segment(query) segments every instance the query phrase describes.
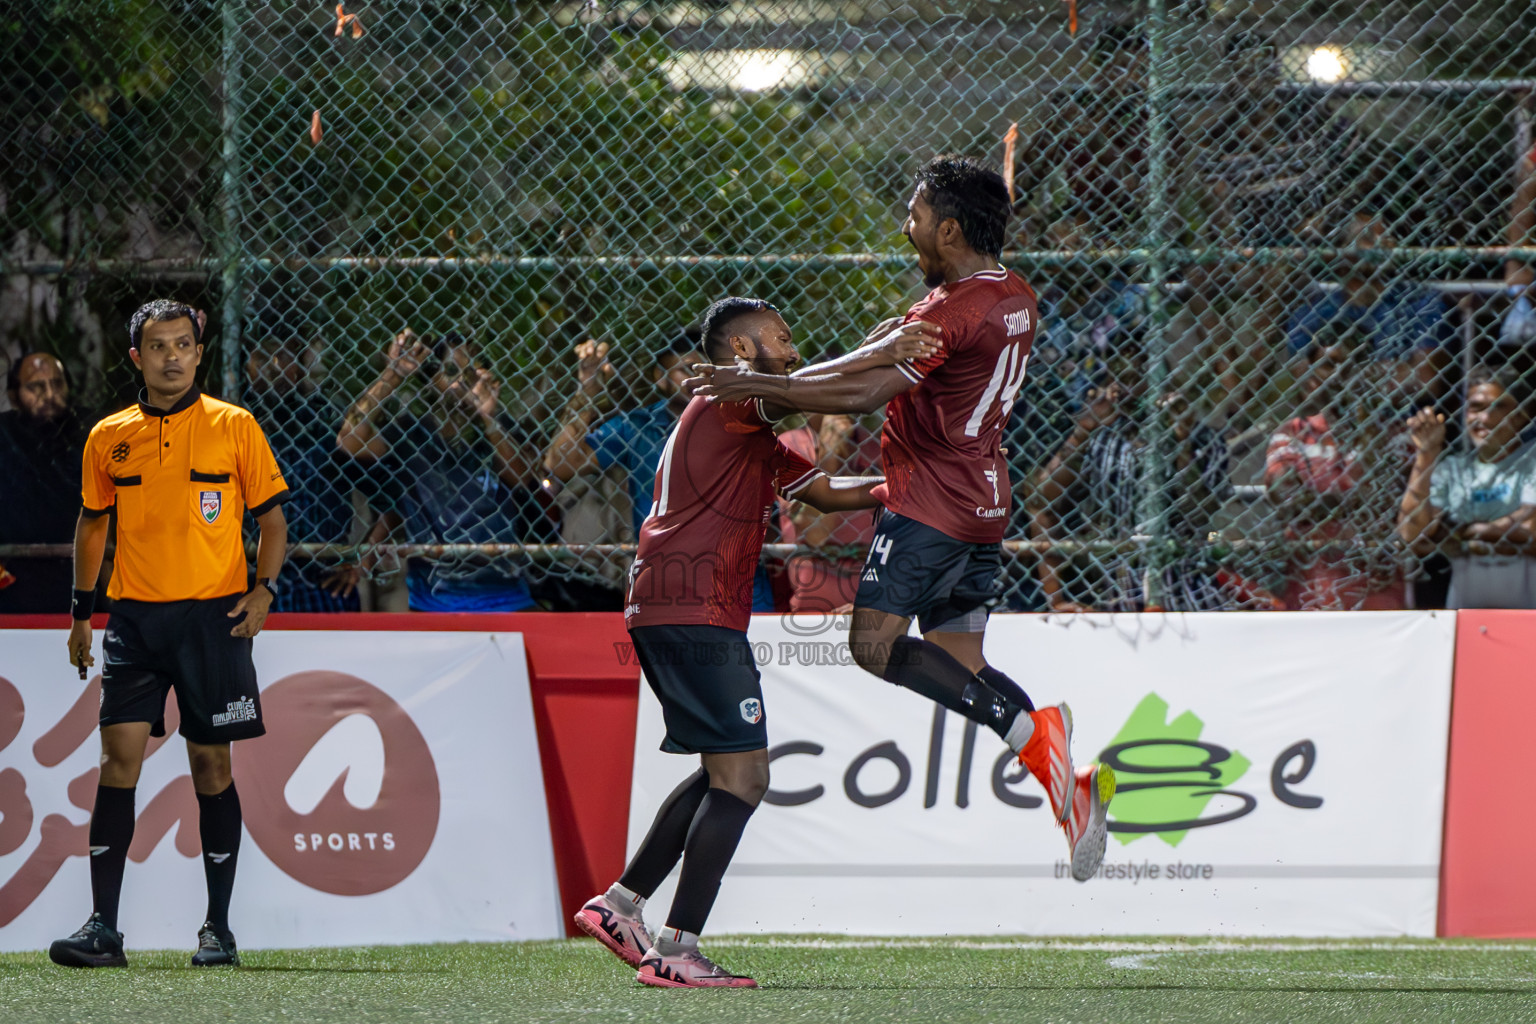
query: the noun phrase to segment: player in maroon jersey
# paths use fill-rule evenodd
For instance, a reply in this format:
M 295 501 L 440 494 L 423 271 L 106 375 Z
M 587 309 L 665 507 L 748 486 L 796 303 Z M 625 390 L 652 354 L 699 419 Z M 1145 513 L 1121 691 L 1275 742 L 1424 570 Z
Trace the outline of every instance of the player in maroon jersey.
M 757 668 L 746 634 L 755 574 L 769 516 L 780 493 L 826 512 L 871 508 L 880 478 L 830 478 L 778 440 L 758 401 L 712 402 L 695 397 L 685 409 L 666 443 L 656 474 L 653 505 L 642 527 L 626 600 L 625 620 L 646 678 L 661 704 L 667 729 L 663 751 L 701 754 L 702 766 L 664 801 L 649 832 L 617 883 L 578 911 L 576 924 L 637 969 L 641 983 L 667 987 L 756 987 L 752 979 L 730 974 L 698 952 L 698 937 L 747 822 L 769 787 L 765 713 Z M 713 304 L 702 321 L 705 352 L 717 362 L 739 357 L 763 375 L 786 375 L 799 360 L 788 327 L 773 306 L 759 299 L 727 298 Z M 915 325 L 892 330 L 838 363 L 846 370 L 892 364 L 907 355 L 933 352 L 928 327 Z M 643 923 L 643 904 L 681 859 L 677 892 L 664 929 L 652 940 Z
M 1085 882 L 1103 861 L 1107 809 L 1116 785 L 1112 769 L 1098 764 L 1074 772 L 1070 758 L 1071 714 L 1065 703 L 1037 711 L 1021 686 L 987 663 L 982 651 L 988 609 L 996 600 L 1003 532 L 1012 499 L 1000 441 L 1002 430 L 1023 381 L 1038 318 L 1035 293 L 1024 280 L 998 263 L 1010 205 L 1002 178 L 973 159 L 938 156 L 919 171 L 903 231 L 914 247 L 929 294 L 909 310 L 905 321 L 934 323 L 941 331 L 938 352 L 890 367 L 825 370 L 812 367 L 788 377 L 765 375 L 750 367 L 703 366 L 686 385 L 692 393 L 720 401 L 760 400 L 770 416 L 792 411 L 834 413 L 888 408 L 881 444 L 885 484 L 872 492 L 884 504 L 857 594 L 850 638 L 851 655 L 864 669 L 996 730 L 1043 785 L 1070 844 L 1073 877 Z M 912 618 L 917 618 L 922 639 L 907 636 Z

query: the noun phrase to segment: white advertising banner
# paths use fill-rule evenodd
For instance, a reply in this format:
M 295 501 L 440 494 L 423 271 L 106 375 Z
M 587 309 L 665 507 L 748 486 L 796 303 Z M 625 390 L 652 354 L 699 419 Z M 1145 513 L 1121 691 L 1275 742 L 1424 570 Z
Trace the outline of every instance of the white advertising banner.
M 230 921 L 245 948 L 544 938 L 563 935 L 525 653 L 519 633 L 448 632 L 266 631 L 254 643 L 267 736 L 234 744 L 234 769 L 245 825 Z M 97 780 L 99 677 L 81 683 L 65 659 L 62 630 L 0 631 L 0 951 L 37 950 L 74 931 L 91 912 L 86 831 Z M 206 905 L 195 799 L 173 699 L 168 702 L 168 739 L 153 741 L 137 791 L 137 822 L 127 868 L 119 924 L 133 948 L 194 948 Z M 95 631 L 98 667 L 102 630 Z
M 1119 780 L 1104 868 L 1086 884 L 1071 880 L 1064 836 L 1053 824 L 1042 788 L 1016 765 L 998 736 L 847 663 L 845 624 L 830 628 L 804 617 L 754 617 L 750 633 L 761 670 L 772 760 L 772 790 L 748 828 L 709 922 L 711 932 L 821 932 L 900 935 L 1085 934 L 1380 936 L 1435 934 L 1455 613 L 1364 613 L 994 616 L 988 630 L 987 657 L 1043 704 L 1067 701 L 1075 713 L 1074 760 L 1110 762 Z M 657 751 L 665 727 L 654 695 L 642 686 L 629 835 L 633 852 L 659 802 L 697 761 Z M 651 902 L 659 926 L 671 898 L 676 872 Z

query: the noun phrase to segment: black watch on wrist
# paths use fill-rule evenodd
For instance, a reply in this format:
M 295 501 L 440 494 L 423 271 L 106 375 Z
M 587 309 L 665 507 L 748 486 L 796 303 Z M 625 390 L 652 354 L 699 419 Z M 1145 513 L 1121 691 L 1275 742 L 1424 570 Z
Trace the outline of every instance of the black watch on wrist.
M 265 587 L 274 599 L 278 596 L 279 588 L 275 581 L 271 578 L 259 578 L 255 581 L 257 585 Z

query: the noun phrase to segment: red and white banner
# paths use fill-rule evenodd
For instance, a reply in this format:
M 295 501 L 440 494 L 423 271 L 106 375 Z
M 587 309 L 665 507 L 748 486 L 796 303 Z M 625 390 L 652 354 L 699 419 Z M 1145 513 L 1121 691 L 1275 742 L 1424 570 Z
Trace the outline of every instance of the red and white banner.
M 804 618 L 755 616 L 750 631 L 761 670 L 772 763 L 772 792 L 749 826 L 710 920 L 711 932 L 847 932 L 867 934 L 1209 934 L 1346 936 L 1435 934 L 1455 618 L 1452 612 L 994 617 L 988 631 L 987 658 L 1023 685 L 1038 703 L 1069 702 L 1075 714 L 1074 758 L 1110 762 L 1120 777 L 1104 870 L 1086 884 L 1070 879 L 1064 837 L 1051 820 L 1042 789 L 1018 768 L 997 736 L 849 664 L 845 633 Z M 656 699 L 642 686 L 629 831 L 633 852 L 659 802 L 698 761 L 657 751 L 664 729 Z M 675 873 L 652 900 L 658 925 L 671 899 Z
M 246 826 L 231 917 L 240 944 L 251 948 L 559 937 L 563 932 L 523 640 L 519 633 L 266 631 L 254 645 L 268 735 L 234 745 L 234 767 Z M 36 950 L 73 931 L 91 912 L 86 828 L 98 773 L 97 711 L 100 677 L 82 684 L 65 660 L 62 630 L 0 631 L 0 951 Z M 192 948 L 206 908 L 195 800 L 171 699 L 166 740 L 153 740 L 137 790 L 138 820 L 129 858 L 119 923 L 132 948 Z

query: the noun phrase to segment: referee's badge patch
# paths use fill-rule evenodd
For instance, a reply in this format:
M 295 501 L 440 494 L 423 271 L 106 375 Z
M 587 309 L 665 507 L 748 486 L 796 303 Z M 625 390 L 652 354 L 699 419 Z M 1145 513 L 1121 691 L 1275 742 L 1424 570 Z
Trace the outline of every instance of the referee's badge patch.
M 763 711 L 761 701 L 755 698 L 747 698 L 740 702 L 739 707 L 742 718 L 748 723 L 754 725 L 763 719 Z
M 202 516 L 207 523 L 212 524 L 218 519 L 222 506 L 222 494 L 218 491 L 200 491 L 200 509 Z

